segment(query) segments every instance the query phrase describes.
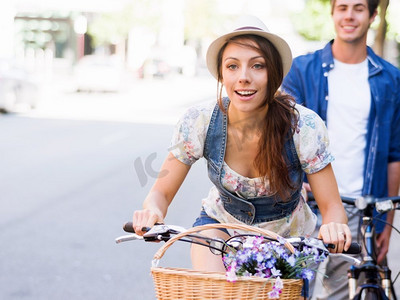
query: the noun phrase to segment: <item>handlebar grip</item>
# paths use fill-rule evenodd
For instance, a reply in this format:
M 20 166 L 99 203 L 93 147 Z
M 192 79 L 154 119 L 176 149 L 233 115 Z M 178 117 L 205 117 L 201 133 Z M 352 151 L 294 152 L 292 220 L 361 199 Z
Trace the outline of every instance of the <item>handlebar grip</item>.
M 133 227 L 133 223 L 132 222 L 128 222 L 123 225 L 123 230 L 127 232 L 134 233 L 135 233 L 135 231 Z
M 131 222 L 126 222 L 123 226 L 123 230 L 130 233 L 135 233 L 135 231 L 133 227 L 133 223 Z M 146 232 L 150 230 L 152 228 L 148 227 L 144 227 L 143 226 L 142 231 Z M 157 223 L 154 225 L 161 225 L 161 223 Z
M 344 254 L 360 254 L 361 252 L 361 246 L 360 244 L 356 242 L 352 242 L 348 250 L 347 251 L 343 251 Z

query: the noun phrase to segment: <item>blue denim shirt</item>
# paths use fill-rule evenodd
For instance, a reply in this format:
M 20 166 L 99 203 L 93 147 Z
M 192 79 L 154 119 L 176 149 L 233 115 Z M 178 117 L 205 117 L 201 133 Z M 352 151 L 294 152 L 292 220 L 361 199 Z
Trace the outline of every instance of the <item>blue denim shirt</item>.
M 209 177 L 218 190 L 225 210 L 239 220 L 249 225 L 269 221 L 276 220 L 290 215 L 297 206 L 301 195 L 301 190 L 304 174 L 299 161 L 293 139 L 288 139 L 285 145 L 285 149 L 288 159 L 289 176 L 295 186 L 295 190 L 291 194 L 289 198 L 282 200 L 276 195 L 268 197 L 258 197 L 246 199 L 241 198 L 227 190 L 221 183 L 222 170 L 224 161 L 227 138 L 227 114 L 223 113 L 217 103 L 214 109 L 207 132 L 204 149 L 204 156 L 207 160 Z M 226 109 L 229 104 L 229 99 L 224 97 L 223 104 Z
M 362 191 L 362 195 L 373 195 L 377 197 L 386 197 L 388 192 L 387 169 L 389 162 L 400 161 L 400 70 L 375 54 L 371 48 L 367 47 L 368 68 L 369 72 L 368 80 L 371 92 L 371 110 L 368 123 L 366 157 L 364 172 L 364 185 Z M 282 90 L 295 97 L 297 102 L 315 111 L 326 123 L 327 117 L 327 109 L 329 101 L 328 80 L 328 73 L 334 66 L 331 41 L 322 49 L 310 54 L 300 56 L 294 59 L 291 69 L 282 84 Z

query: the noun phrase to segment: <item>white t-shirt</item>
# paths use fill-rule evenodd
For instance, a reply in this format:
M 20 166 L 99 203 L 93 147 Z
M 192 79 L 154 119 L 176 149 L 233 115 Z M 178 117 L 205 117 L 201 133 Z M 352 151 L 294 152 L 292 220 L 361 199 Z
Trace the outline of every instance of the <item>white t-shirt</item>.
M 347 64 L 334 60 L 335 67 L 329 72 L 328 79 L 328 85 L 329 93 L 327 115 L 327 125 L 330 142 L 330 147 L 335 160 L 332 164 L 337 181 L 340 194 L 347 196 L 358 196 L 362 193 L 365 158 L 366 138 L 369 114 L 370 114 L 371 102 L 370 89 L 368 81 L 368 59 L 358 64 Z

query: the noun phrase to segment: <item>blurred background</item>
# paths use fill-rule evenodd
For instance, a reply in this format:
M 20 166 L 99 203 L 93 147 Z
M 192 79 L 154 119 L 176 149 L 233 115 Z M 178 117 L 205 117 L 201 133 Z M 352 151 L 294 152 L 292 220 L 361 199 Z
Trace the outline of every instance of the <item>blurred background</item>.
M 122 234 L 121 224 L 130 219 L 134 210 L 138 209 L 155 179 L 168 148 L 174 125 L 187 107 L 203 102 L 214 101 L 217 93 L 215 81 L 205 67 L 205 53 L 209 43 L 228 28 L 239 14 L 253 14 L 263 20 L 270 30 L 287 40 L 295 56 L 309 52 L 321 47 L 334 36 L 330 13 L 329 0 L 118 0 L 13 0 L 0 2 L 0 299 L 155 299 L 149 270 L 151 259 L 159 245 L 144 245 L 140 243 L 115 244 L 113 239 Z M 371 28 L 368 43 L 379 54 L 396 66 L 400 66 L 400 0 L 382 0 L 379 15 Z M 210 187 L 204 162 L 197 162 L 192 169 L 171 207 L 167 222 L 187 227 L 191 226 Z M 184 267 L 189 265 L 188 247 L 176 246 L 162 264 Z M 390 257 L 395 275 L 400 270 L 400 259 L 395 255 L 397 243 L 393 242 Z M 397 217 L 394 225 L 400 226 Z
M 55 110 L 61 109 L 62 99 L 55 100 L 52 93 L 56 89 L 72 93 L 71 98 L 83 98 L 75 93 L 94 92 L 127 93 L 135 88 L 142 89 L 143 83 L 151 79 L 167 80 L 178 75 L 187 78 L 208 76 L 204 63 L 205 52 L 210 41 L 227 28 L 234 17 L 242 13 L 258 15 L 268 25 L 270 30 L 283 36 L 291 46 L 294 56 L 311 51 L 321 46 L 333 36 L 328 0 L 277 1 L 179 0 L 175 1 L 161 0 L 117 0 L 113 1 L 75 0 L 66 1 L 54 0 L 29 1 L 25 0 L 13 0 L 1 4 L 0 19 L 2 42 L 0 48 L 0 109 L 9 112 L 18 112 L 36 109 L 43 113 L 51 107 Z M 399 0 L 385 0 L 371 31 L 369 43 L 379 53 L 395 65 L 399 65 Z
M 175 1 L 161 0 L 117 0 L 113 1 L 75 0 L 66 1 L 54 0 L 29 1 L 25 0 L 14 0 L 1 3 L 0 18 L 2 42 L 0 48 L 0 110 L 11 112 L 19 112 L 37 108 L 41 112 L 50 106 L 56 110 L 61 108 L 61 99 L 55 100 L 51 93 L 56 88 L 69 93 L 92 92 L 126 93 L 135 88 L 142 89 L 143 83 L 151 79 L 167 80 L 179 74 L 187 78 L 208 76 L 204 60 L 205 52 L 210 41 L 227 28 L 234 17 L 241 13 L 258 15 L 268 25 L 270 30 L 283 36 L 289 43 L 295 56 L 314 50 L 334 36 L 329 13 L 329 0 L 280 1 L 249 1 L 179 0 Z M 372 28 L 369 43 L 376 51 L 394 64 L 399 65 L 399 0 L 384 0 L 379 15 Z M 76 94 L 68 94 L 72 98 L 82 98 Z

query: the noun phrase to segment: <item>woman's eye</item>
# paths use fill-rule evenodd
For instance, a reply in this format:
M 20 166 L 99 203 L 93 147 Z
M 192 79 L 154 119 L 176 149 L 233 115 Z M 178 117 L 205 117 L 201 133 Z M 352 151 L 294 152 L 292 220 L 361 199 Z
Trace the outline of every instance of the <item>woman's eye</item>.
M 258 69 L 263 69 L 264 67 L 264 65 L 260 63 L 256 63 L 258 64 L 254 64 L 253 68 Z
M 231 64 L 232 65 L 228 65 L 227 68 L 231 70 L 234 70 L 238 68 L 237 65 Z

